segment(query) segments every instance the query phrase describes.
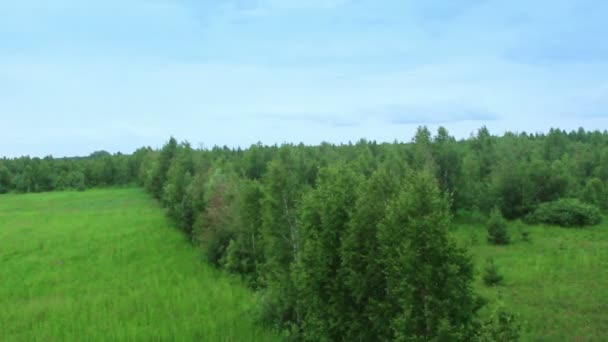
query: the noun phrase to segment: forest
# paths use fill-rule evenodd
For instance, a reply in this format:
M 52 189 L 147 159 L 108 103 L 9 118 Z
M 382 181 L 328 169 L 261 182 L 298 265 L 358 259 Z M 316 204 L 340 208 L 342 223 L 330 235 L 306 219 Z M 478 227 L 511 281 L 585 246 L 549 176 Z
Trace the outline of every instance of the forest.
M 487 223 L 488 244 L 506 245 L 511 240 L 505 229 L 505 220 L 575 227 L 598 225 L 608 204 L 608 132 L 552 129 L 547 133 L 507 133 L 496 137 L 484 126 L 465 139 L 456 139 L 442 126 L 435 133 L 421 125 L 410 142 L 381 143 L 365 140 L 339 145 L 325 143 L 315 146 L 288 144 L 267 146 L 259 143 L 244 149 L 227 147 L 197 148 L 171 137 L 159 150 L 144 146 L 130 155 L 100 151 L 83 158 L 0 158 L 0 193 L 20 193 L 133 185 L 142 186 L 166 208 L 166 212 L 211 265 L 237 275 L 260 295 L 258 318 L 264 324 L 275 328 L 292 340 L 319 341 L 341 340 L 358 341 L 385 340 L 408 341 L 469 341 L 518 340 L 519 324 L 511 308 L 504 308 L 489 316 L 480 314 L 487 301 L 472 288 L 475 275 L 473 261 L 466 249 L 457 243 L 450 234 L 455 221 Z

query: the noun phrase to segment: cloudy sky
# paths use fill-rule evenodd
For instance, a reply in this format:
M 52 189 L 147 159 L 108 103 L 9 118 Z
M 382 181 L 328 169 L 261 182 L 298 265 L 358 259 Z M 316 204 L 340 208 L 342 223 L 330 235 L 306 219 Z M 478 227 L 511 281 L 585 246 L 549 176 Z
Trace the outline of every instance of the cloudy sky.
M 160 146 L 171 135 L 194 144 L 244 146 L 260 141 L 268 144 L 286 142 L 346 142 L 364 137 L 381 141 L 410 140 L 417 125 L 444 126 L 457 137 L 465 137 L 484 124 L 495 134 L 511 131 L 547 131 L 550 127 L 608 129 L 608 1 L 444 0 L 103 0 L 21 0 L 0 2 L 0 156 L 85 155 L 95 150 L 131 152 L 141 145 Z

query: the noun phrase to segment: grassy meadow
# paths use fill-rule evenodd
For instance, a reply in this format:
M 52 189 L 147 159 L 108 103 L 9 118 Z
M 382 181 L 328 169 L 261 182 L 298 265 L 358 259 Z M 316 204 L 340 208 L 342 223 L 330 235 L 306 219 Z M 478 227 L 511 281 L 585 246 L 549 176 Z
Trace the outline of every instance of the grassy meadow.
M 203 263 L 199 253 L 185 241 L 183 234 L 172 227 L 159 205 L 141 189 L 107 189 L 82 192 L 58 192 L 38 194 L 0 196 L 0 341 L 75 341 L 96 340 L 163 341 L 275 341 L 278 337 L 256 325 L 252 317 L 255 304 L 254 294 L 237 281 Z
M 486 231 L 484 225 L 456 224 L 455 234 L 460 243 L 467 247 L 474 260 L 478 273 L 476 284 L 477 292 L 495 304 L 502 303 L 508 310 L 517 313 L 522 326 L 522 341 L 606 341 L 608 337 L 608 223 L 605 219 L 602 225 L 584 228 L 566 228 L 550 226 L 530 226 L 517 222 L 510 222 L 509 229 L 512 244 L 505 246 L 489 245 L 486 241 Z M 489 257 L 493 258 L 504 278 L 504 284 L 494 287 L 488 287 L 483 284 L 482 276 L 486 261 Z M 523 237 L 522 232 L 528 232 L 528 241 Z

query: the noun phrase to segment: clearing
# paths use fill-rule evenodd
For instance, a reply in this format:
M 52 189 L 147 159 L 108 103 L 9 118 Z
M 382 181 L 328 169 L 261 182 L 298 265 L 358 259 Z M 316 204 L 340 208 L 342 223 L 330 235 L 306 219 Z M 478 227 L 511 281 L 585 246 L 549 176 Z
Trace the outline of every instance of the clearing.
M 518 221 L 509 223 L 509 229 L 511 244 L 504 246 L 489 245 L 486 239 L 487 233 L 485 225 L 456 223 L 455 234 L 460 243 L 466 246 L 473 258 L 478 273 L 475 285 L 478 293 L 489 299 L 492 303 L 503 303 L 508 310 L 517 314 L 522 326 L 522 341 L 605 341 L 608 336 L 608 222 L 604 218 L 604 223 L 598 226 L 581 228 L 565 228 L 553 226 L 529 226 Z M 492 257 L 504 278 L 504 284 L 496 287 L 487 287 L 483 284 L 482 277 L 486 259 Z M 524 231 L 528 233 L 527 242 Z
M 142 189 L 105 189 L 82 192 L 59 192 L 36 194 L 0 196 L 0 328 L 0 341 L 126 340 L 201 341 L 274 341 L 280 338 L 255 324 L 252 312 L 255 307 L 255 295 L 238 281 L 203 263 L 199 253 L 165 217 L 162 209 Z

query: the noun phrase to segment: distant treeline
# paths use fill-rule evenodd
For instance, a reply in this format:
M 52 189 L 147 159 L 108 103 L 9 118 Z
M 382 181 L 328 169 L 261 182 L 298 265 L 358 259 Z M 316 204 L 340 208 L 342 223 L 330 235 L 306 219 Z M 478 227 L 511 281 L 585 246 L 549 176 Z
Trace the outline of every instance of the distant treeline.
M 606 186 L 608 182 L 608 132 L 578 130 L 569 132 L 553 129 L 547 134 L 507 133 L 501 137 L 491 136 L 486 128 L 482 128 L 468 139 L 457 141 L 442 127 L 434 136 L 426 127 L 420 127 L 411 143 L 379 143 L 362 140 L 354 144 L 342 145 L 323 144 L 319 146 L 292 145 L 272 146 L 253 145 L 247 149 L 232 149 L 225 147 L 215 147 L 211 149 L 192 149 L 187 143 L 177 146 L 191 151 L 190 176 L 213 169 L 229 170 L 244 179 L 261 180 L 271 162 L 283 154 L 295 154 L 305 170 L 307 183 L 313 185 L 319 168 L 338 161 L 356 164 L 367 176 L 381 164 L 396 163 L 411 170 L 428 169 L 432 171 L 442 191 L 451 195 L 451 209 L 453 213 L 481 212 L 486 213 L 497 204 L 507 218 L 521 217 L 530 212 L 541 203 L 564 197 L 577 198 L 607 210 Z M 151 170 L 141 168 L 142 163 L 151 164 L 150 157 L 160 153 L 148 147 L 139 149 L 133 155 L 113 154 L 103 151 L 94 152 L 87 157 L 57 158 L 50 156 L 39 158 L 21 157 L 12 159 L 0 158 L 0 193 L 13 192 L 38 192 L 143 183 Z M 162 185 L 156 185 L 155 195 L 160 198 Z
M 133 184 L 137 181 L 140 166 L 135 155 L 124 155 L 119 153 L 114 155 L 104 151 L 97 151 L 86 157 L 56 158 L 49 156 L 42 158 L 23 157 L 12 159 L 0 159 L 0 193 L 13 192 L 23 193 L 32 192 L 42 192 L 58 190 L 82 190 L 93 187 Z
M 507 133 L 500 137 L 492 136 L 484 126 L 468 139 L 457 141 L 442 127 L 434 135 L 425 127 L 420 127 L 411 143 L 379 143 L 363 140 L 354 144 L 309 146 L 301 145 L 262 146 L 258 144 L 244 150 L 227 148 L 195 149 L 172 138 L 159 150 L 143 148 L 129 156 L 98 153 L 82 159 L 22 158 L 0 160 L 0 191 L 24 192 L 121 184 L 136 182 L 142 185 L 167 208 L 168 214 L 201 250 L 212 264 L 243 276 L 250 286 L 259 290 L 262 298 L 260 317 L 279 327 L 293 339 L 314 340 L 509 340 L 518 337 L 508 314 L 500 313 L 495 317 L 479 317 L 478 311 L 485 303 L 472 291 L 473 267 L 467 254 L 452 241 L 448 233 L 452 216 L 483 216 L 497 206 L 506 218 L 519 218 L 531 213 L 541 204 L 563 198 L 576 198 L 605 209 L 608 178 L 608 133 L 581 129 L 568 133 L 554 128 L 547 134 Z

